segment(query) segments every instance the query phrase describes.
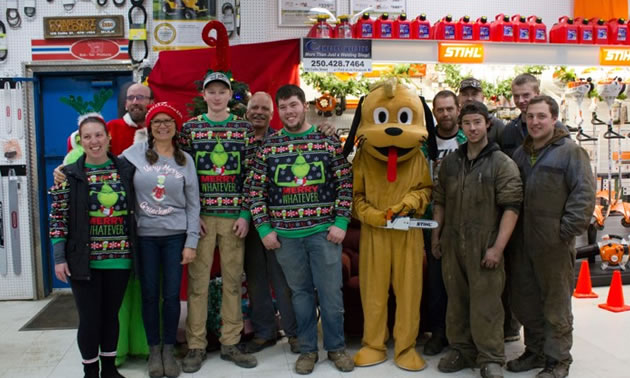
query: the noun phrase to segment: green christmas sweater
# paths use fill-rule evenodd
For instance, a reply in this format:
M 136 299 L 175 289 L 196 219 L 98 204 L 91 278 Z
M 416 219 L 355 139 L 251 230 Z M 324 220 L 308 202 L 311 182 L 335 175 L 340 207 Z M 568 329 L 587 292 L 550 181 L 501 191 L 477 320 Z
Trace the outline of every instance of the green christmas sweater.
M 89 205 L 90 267 L 97 269 L 130 269 L 132 265 L 131 254 L 129 249 L 128 232 L 126 217 L 128 212 L 126 198 L 126 193 L 122 185 L 117 170 L 112 161 L 108 161 L 101 165 L 95 165 L 85 164 L 85 170 L 89 188 L 88 205 Z M 66 240 L 68 233 L 68 213 L 70 201 L 70 190 L 66 180 L 59 185 L 53 186 L 50 191 L 52 199 L 52 209 L 50 217 L 50 235 L 53 245 Z M 65 256 L 55 256 L 55 263 L 65 262 Z
M 243 189 L 243 184 L 246 177 L 249 161 L 255 152 L 254 131 L 250 123 L 231 114 L 226 120 L 219 122 L 212 121 L 204 114 L 185 123 L 182 127 L 179 138 L 181 147 L 193 157 L 199 181 L 199 185 L 201 208 L 201 214 L 206 215 L 234 218 L 242 217 L 249 220 L 250 216 L 244 200 Z
M 262 238 L 274 230 L 281 236 L 291 238 L 299 238 L 327 230 L 332 224 L 346 231 L 351 216 L 352 196 L 352 173 L 350 165 L 342 154 L 342 149 L 337 137 L 326 137 L 312 127 L 305 132 L 297 134 L 289 133 L 283 129 L 267 138 L 258 150 L 252 163 L 247 183 L 248 201 L 254 224 Z

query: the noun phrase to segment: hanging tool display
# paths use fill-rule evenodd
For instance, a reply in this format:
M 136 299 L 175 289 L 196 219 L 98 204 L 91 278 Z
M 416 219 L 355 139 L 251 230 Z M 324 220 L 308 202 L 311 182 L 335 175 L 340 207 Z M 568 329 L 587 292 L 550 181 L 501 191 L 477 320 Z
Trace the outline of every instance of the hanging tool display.
M 5 24 L 1 21 L 0 22 L 0 63 L 4 63 L 6 60 L 8 56 L 8 46 L 7 41 L 6 28 Z
M 611 267 L 618 267 L 625 271 L 629 256 L 629 252 L 628 241 L 620 236 L 616 235 L 604 235 L 600 242 L 576 248 L 576 259 L 588 258 L 599 255 L 602 261 L 601 266 L 602 270 L 605 270 Z
M 13 133 L 12 117 L 11 98 L 11 84 L 9 81 L 5 81 L 3 91 L 3 97 L 5 109 L 4 113 L 5 121 L 5 131 L 8 136 Z
M 4 198 L 3 189 L 3 185 L 0 174 L 0 275 L 6 276 L 8 272 L 8 265 L 7 250 L 5 242 L 4 223 L 4 211 L 3 204 Z
M 128 12 L 129 26 L 129 40 L 128 51 L 132 64 L 138 65 L 139 64 L 148 57 L 149 50 L 147 40 L 147 32 L 146 28 L 147 20 L 147 12 L 143 5 L 144 0 L 132 0 L 132 5 Z M 144 54 L 139 60 L 134 54 L 133 46 L 138 43 L 141 43 L 144 51 Z M 139 12 L 141 18 L 140 22 L 134 21 L 134 13 L 136 16 Z
M 23 87 L 22 83 L 18 80 L 15 85 L 14 94 L 12 97 L 12 106 L 14 110 L 15 118 L 15 126 L 14 128 L 17 134 L 16 136 L 19 140 L 24 138 L 24 128 L 25 128 L 23 116 L 24 116 L 23 107 L 24 109 Z
M 9 187 L 8 191 L 9 211 L 10 236 L 11 240 L 11 248 L 13 267 L 13 271 L 15 275 L 21 275 L 21 245 L 20 238 L 19 215 L 19 208 L 18 197 L 19 181 L 14 169 L 9 169 L 8 174 Z
M 19 28 L 21 24 L 21 19 L 18 6 L 18 0 L 7 0 L 6 18 L 8 25 L 12 28 Z
M 24 0 L 24 13 L 27 17 L 32 18 L 35 16 L 36 12 L 36 4 L 35 0 Z

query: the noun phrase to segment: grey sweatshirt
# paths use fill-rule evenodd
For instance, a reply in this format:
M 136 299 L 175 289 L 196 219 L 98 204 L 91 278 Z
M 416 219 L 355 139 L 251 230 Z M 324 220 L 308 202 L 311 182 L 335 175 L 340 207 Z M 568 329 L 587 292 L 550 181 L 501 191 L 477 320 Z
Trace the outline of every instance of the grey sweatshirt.
M 145 141 L 133 144 L 121 154 L 137 168 L 133 179 L 136 196 L 136 211 L 138 231 L 138 236 L 164 236 L 180 234 L 185 232 L 187 235 L 185 247 L 196 248 L 199 237 L 200 225 L 199 221 L 200 211 L 198 180 L 193 159 L 185 152 L 186 162 L 185 166 L 179 166 L 174 159 L 161 156 L 155 164 L 151 165 L 145 158 L 145 153 L 148 145 Z

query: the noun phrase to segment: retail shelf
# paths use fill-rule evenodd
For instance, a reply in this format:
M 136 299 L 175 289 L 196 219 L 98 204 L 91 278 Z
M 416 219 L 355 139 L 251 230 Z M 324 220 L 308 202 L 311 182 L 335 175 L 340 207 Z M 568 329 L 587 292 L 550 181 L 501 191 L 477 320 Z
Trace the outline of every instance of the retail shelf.
M 484 42 L 484 64 L 518 64 L 529 65 L 538 64 L 561 65 L 578 65 L 593 66 L 600 65 L 599 57 L 601 45 L 589 45 L 551 44 L 536 44 Z M 373 39 L 372 44 L 372 59 L 375 63 L 379 61 L 388 62 L 414 62 L 433 63 L 438 62 L 438 41 L 406 40 L 391 40 Z M 452 43 L 465 43 L 462 41 L 440 41 Z M 612 45 L 607 47 L 625 47 Z M 480 43 L 478 40 L 470 43 Z

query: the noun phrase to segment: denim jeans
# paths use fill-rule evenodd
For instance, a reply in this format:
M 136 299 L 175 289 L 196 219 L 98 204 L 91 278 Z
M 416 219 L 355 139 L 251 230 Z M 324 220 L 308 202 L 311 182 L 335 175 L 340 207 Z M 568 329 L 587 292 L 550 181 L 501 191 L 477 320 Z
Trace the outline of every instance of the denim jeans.
M 140 277 L 142 293 L 142 302 L 143 318 L 148 344 L 151 346 L 160 344 L 160 316 L 159 312 L 160 290 L 160 281 L 162 281 L 162 290 L 163 304 L 162 308 L 163 336 L 163 344 L 176 344 L 176 335 L 180 314 L 180 288 L 182 273 L 182 252 L 186 238 L 186 233 L 168 236 L 139 236 Z
M 289 238 L 277 236 L 282 246 L 275 251 L 277 259 L 281 266 L 292 292 L 292 301 L 298 325 L 298 335 L 301 353 L 314 352 L 318 350 L 317 342 L 316 289 L 322 318 L 322 325 L 324 337 L 324 348 L 329 351 L 337 351 L 345 348 L 343 320 L 342 276 L 341 253 L 342 247 L 326 240 L 327 232 L 322 232 L 302 238 Z
M 267 340 L 275 340 L 277 332 L 275 310 L 269 285 L 271 283 L 275 294 L 277 306 L 280 312 L 282 329 L 288 337 L 297 336 L 297 324 L 291 300 L 291 291 L 274 252 L 265 250 L 258 233 L 252 224 L 246 239 L 244 264 L 251 310 L 250 317 L 255 333 L 255 337 Z

